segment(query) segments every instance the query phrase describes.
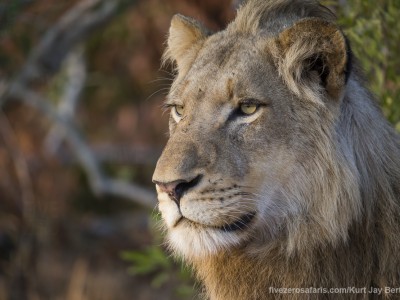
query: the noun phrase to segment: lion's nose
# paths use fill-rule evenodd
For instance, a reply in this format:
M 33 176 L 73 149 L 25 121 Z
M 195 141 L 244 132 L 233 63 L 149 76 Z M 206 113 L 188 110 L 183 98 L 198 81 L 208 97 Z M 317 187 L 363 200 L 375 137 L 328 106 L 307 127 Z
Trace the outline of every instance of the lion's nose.
M 201 179 L 202 175 L 199 175 L 194 178 L 190 180 L 187 180 L 181 179 L 169 182 L 162 182 L 154 180 L 152 181 L 156 184 L 157 184 L 161 191 L 167 193 L 172 200 L 179 206 L 180 204 L 180 200 L 184 193 L 185 193 L 190 189 L 197 185 Z

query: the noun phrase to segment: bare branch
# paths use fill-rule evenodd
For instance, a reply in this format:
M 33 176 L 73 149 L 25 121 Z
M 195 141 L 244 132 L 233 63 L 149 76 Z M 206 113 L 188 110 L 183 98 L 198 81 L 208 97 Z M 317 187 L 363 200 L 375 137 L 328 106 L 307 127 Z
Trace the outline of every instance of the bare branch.
M 118 181 L 107 177 L 103 173 L 98 162 L 88 146 L 76 129 L 73 123 L 67 118 L 59 114 L 50 102 L 42 96 L 35 92 L 27 89 L 22 86 L 15 86 L 13 90 L 13 97 L 20 99 L 28 105 L 33 107 L 43 113 L 58 125 L 74 153 L 87 174 L 91 188 L 97 195 L 106 194 L 120 196 L 134 201 L 148 208 L 154 208 L 156 204 L 156 200 L 155 193 L 151 192 L 144 188 L 132 183 Z
M 24 69 L 20 74 L 18 80 L 22 83 L 28 83 L 35 79 L 48 76 L 54 74 L 59 68 L 67 53 L 77 44 L 89 35 L 95 29 L 110 19 L 116 11 L 118 2 L 114 0 L 85 0 L 80 2 L 64 15 L 54 27 L 48 31 L 32 52 Z
M 76 128 L 72 118 L 74 109 L 85 80 L 84 67 L 78 56 L 70 62 L 74 67 L 70 70 L 69 79 L 61 106 L 59 111 L 44 97 L 29 88 L 30 84 L 39 79 L 45 79 L 58 71 L 64 59 L 75 46 L 86 38 L 95 29 L 109 20 L 116 13 L 118 6 L 128 0 L 82 0 L 65 14 L 46 34 L 32 52 L 21 72 L 10 85 L 0 84 L 0 108 L 8 99 L 18 99 L 33 107 L 48 117 L 55 125 L 60 135 L 64 137 L 68 143 L 87 174 L 91 188 L 97 194 L 110 194 L 130 199 L 148 208 L 154 208 L 156 201 L 155 193 L 137 185 L 108 178 L 102 171 L 99 163 L 89 147 Z M 130 5 L 137 1 L 129 0 Z
M 100 26 L 106 24 L 117 12 L 119 7 L 127 3 L 130 5 L 136 4 L 136 0 L 82 0 L 65 14 L 44 36 L 33 50 L 22 70 L 3 93 L 0 94 L 0 108 L 10 98 L 13 93 L 13 89 L 17 86 L 28 85 L 35 80 L 44 78 L 52 75 L 59 70 L 61 63 L 69 52 L 78 44 L 87 38 L 87 36 Z
M 86 65 L 83 53 L 83 47 L 79 47 L 69 54 L 65 62 L 67 77 L 64 89 L 64 93 L 61 97 L 58 107 L 58 112 L 61 116 L 70 120 L 74 118 L 75 111 L 82 91 L 86 81 Z M 51 154 L 55 154 L 64 138 L 62 134 L 60 134 L 60 130 L 56 124 L 51 129 L 45 140 L 45 147 Z

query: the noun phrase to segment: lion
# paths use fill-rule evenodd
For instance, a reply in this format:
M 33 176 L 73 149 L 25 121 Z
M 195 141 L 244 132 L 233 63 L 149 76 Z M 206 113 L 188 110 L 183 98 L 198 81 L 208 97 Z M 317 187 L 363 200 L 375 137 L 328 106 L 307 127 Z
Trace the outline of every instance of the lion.
M 153 179 L 158 193 L 159 207 L 167 233 L 168 244 L 175 254 L 182 257 L 195 271 L 205 288 L 206 297 L 214 300 L 273 299 L 352 299 L 381 297 L 400 298 L 385 287 L 400 287 L 400 138 L 385 119 L 372 95 L 365 86 L 363 77 L 344 34 L 336 24 L 334 14 L 313 0 L 249 0 L 238 9 L 236 19 L 222 31 L 213 33 L 196 20 L 177 14 L 172 18 L 164 60 L 174 62 L 177 72 L 165 104 L 170 110 L 169 139 L 154 171 Z

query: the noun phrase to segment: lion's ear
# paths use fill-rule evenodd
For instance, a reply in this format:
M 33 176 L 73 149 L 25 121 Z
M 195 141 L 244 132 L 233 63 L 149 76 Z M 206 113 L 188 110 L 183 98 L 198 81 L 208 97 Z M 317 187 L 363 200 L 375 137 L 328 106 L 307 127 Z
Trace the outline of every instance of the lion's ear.
M 165 62 L 169 60 L 176 62 L 179 73 L 185 73 L 196 56 L 208 34 L 208 30 L 195 20 L 179 14 L 173 16 L 169 30 L 168 43 L 167 41 L 168 46 L 163 58 Z
M 311 18 L 299 21 L 289 28 L 280 33 L 276 40 L 276 44 L 278 52 L 276 53 L 279 58 L 279 69 L 285 80 L 293 91 L 300 96 L 302 94 L 309 97 L 321 99 L 321 93 L 333 99 L 339 99 L 345 85 L 350 69 L 350 62 L 351 56 L 347 41 L 345 37 L 338 27 L 334 24 L 317 18 Z

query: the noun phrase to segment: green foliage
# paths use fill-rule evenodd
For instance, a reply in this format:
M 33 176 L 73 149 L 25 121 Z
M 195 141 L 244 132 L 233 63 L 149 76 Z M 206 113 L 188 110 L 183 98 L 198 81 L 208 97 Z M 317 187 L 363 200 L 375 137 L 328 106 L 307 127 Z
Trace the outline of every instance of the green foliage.
M 161 220 L 161 215 L 158 213 L 152 213 L 152 224 L 154 240 L 153 245 L 149 246 L 143 250 L 139 251 L 125 251 L 121 253 L 121 258 L 130 264 L 127 271 L 130 275 L 138 277 L 146 277 L 151 279 L 151 286 L 156 289 L 169 288 L 173 287 L 173 291 L 177 298 L 184 299 L 194 299 L 196 290 L 195 291 L 193 278 L 191 270 L 180 261 L 174 260 L 171 256 L 167 254 L 164 248 L 160 246 L 160 242 L 164 239 L 159 233 L 159 230 L 155 228 Z
M 342 6 L 337 6 L 339 21 L 351 42 L 353 52 L 359 60 L 367 75 L 370 88 L 380 101 L 383 111 L 388 119 L 393 123 L 398 131 L 400 131 L 400 21 L 400 1 L 396 0 L 384 0 L 380 1 L 370 0 L 354 0 L 350 1 L 345 1 Z
M 156 245 L 152 245 L 141 251 L 125 251 L 121 253 L 121 258 L 132 265 L 128 268 L 128 273 L 134 276 L 151 276 L 151 286 L 154 288 L 159 289 L 166 286 L 176 286 L 175 293 L 178 297 L 183 298 L 192 297 L 194 292 L 190 271 L 181 264 L 179 268 L 174 261 L 170 257 L 166 255 L 164 250 L 160 247 Z M 176 281 L 180 282 L 176 285 Z
M 158 273 L 154 278 L 152 282 L 153 287 L 159 287 L 168 280 L 168 273 L 165 271 L 169 271 L 172 267 L 172 263 L 164 253 L 162 249 L 157 246 L 152 245 L 143 251 L 126 251 L 121 254 L 122 259 L 132 263 L 132 266 L 128 268 L 128 273 L 132 275 L 145 275 L 153 273 Z

